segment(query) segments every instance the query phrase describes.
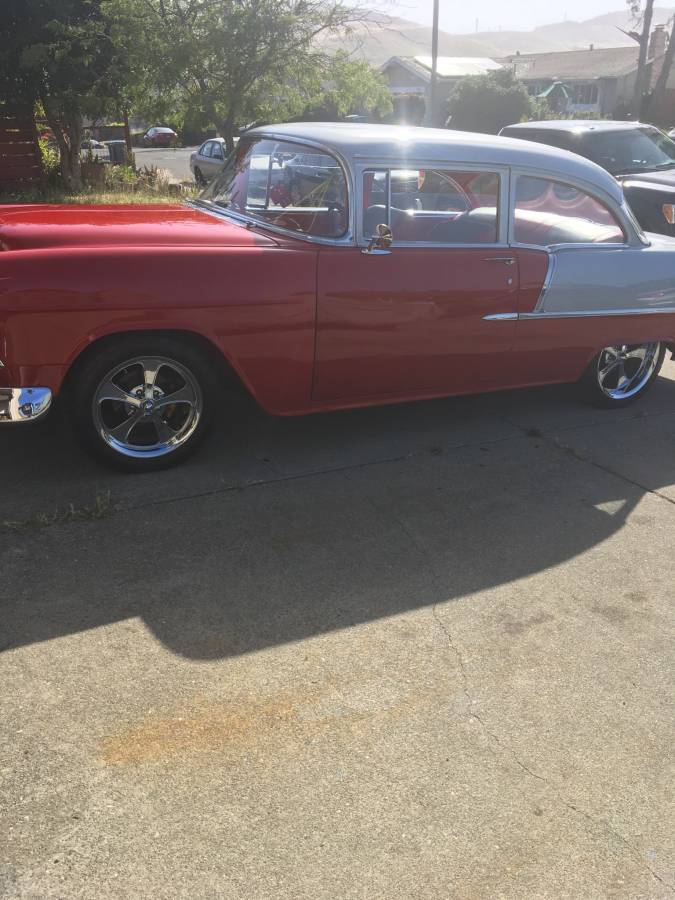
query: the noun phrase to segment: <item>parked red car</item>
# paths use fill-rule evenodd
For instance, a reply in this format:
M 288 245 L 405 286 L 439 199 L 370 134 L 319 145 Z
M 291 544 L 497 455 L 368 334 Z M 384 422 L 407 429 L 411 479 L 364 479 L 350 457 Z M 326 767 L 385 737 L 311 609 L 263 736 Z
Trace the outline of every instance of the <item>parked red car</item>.
M 174 206 L 0 206 L 0 421 L 25 422 L 45 415 L 54 396 L 60 396 L 83 445 L 103 460 L 141 471 L 180 461 L 194 450 L 217 410 L 227 378 L 240 382 L 269 413 L 287 415 L 581 379 L 586 396 L 603 406 L 622 406 L 640 397 L 656 379 L 667 348 L 675 345 L 675 238 L 643 234 L 626 204 L 619 184 L 603 169 L 577 155 L 527 142 L 436 130 L 344 124 L 297 124 L 249 131 L 198 201 Z
M 170 128 L 166 127 L 152 127 L 142 136 L 142 141 L 145 146 L 161 147 L 172 146 L 178 141 L 178 134 Z

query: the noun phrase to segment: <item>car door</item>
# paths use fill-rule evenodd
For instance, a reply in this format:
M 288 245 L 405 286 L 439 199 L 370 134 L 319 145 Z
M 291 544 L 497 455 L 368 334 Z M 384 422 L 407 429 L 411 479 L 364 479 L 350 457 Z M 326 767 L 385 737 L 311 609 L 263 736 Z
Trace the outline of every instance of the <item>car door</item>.
M 482 170 L 467 166 L 461 170 L 438 169 L 419 165 L 404 169 L 365 169 L 359 173 L 358 247 L 320 247 L 318 258 L 317 335 L 314 400 L 320 402 L 457 393 L 488 387 L 507 377 L 508 357 L 513 344 L 518 292 L 518 262 L 506 243 L 507 223 L 508 173 L 497 168 Z M 380 222 L 391 226 L 393 241 L 389 250 L 369 252 L 366 240 Z
M 208 176 L 211 178 L 219 174 L 222 169 L 224 162 L 224 156 L 222 146 L 219 141 L 213 141 L 211 144 L 211 154 L 208 163 Z

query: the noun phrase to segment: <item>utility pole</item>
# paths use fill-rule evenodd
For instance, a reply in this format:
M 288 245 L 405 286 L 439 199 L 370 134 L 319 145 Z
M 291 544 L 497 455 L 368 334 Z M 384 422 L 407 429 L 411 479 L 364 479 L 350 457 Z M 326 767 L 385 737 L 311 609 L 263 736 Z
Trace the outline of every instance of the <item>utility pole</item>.
M 649 89 L 647 59 L 654 5 L 654 0 L 646 0 L 643 15 L 642 30 L 640 36 L 636 38 L 639 44 L 638 64 L 632 106 L 632 114 L 635 119 L 639 119 L 643 110 L 646 95 Z
M 436 125 L 437 85 L 438 53 L 439 11 L 439 0 L 434 0 L 433 15 L 432 38 L 432 64 L 429 97 L 429 108 L 427 112 L 427 124 L 432 126 Z

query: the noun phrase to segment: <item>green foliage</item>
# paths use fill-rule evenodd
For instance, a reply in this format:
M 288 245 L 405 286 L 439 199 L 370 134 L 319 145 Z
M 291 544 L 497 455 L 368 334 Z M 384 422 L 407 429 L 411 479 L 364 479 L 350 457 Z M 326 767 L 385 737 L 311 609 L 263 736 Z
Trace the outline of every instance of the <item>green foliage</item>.
M 154 0 L 107 0 L 119 35 L 135 35 L 129 54 L 135 77 L 135 110 L 150 119 L 167 122 L 190 129 L 216 127 L 231 141 L 237 127 L 256 121 L 277 121 L 299 115 L 305 108 L 329 103 L 341 113 L 363 108 L 387 110 L 388 99 L 380 76 L 363 63 L 351 62 L 344 54 L 332 55 L 322 48 L 321 36 L 338 33 L 365 19 L 368 13 L 344 0 Z
M 446 127 L 461 130 L 496 134 L 504 127 L 533 117 L 536 112 L 536 103 L 529 95 L 524 85 L 516 79 L 511 71 L 504 69 L 487 74 L 463 78 L 458 84 L 449 100 L 448 109 L 450 113 Z
M 55 146 L 44 138 L 39 138 L 38 142 L 42 160 L 43 170 L 47 181 L 53 183 L 57 178 L 60 166 L 59 153 Z
M 0 98 L 30 107 L 39 102 L 44 111 L 59 147 L 63 174 L 74 186 L 79 183 L 79 146 L 83 116 L 101 117 L 121 101 L 121 88 L 127 76 L 128 66 L 123 42 L 113 42 L 106 13 L 109 0 L 3 0 L 0 12 Z

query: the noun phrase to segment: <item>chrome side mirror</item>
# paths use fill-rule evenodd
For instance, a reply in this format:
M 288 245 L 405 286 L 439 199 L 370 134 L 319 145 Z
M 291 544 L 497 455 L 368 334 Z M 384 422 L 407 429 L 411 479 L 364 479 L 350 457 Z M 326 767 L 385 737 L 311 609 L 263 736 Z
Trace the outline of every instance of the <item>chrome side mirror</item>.
M 368 246 L 361 251 L 365 254 L 381 255 L 390 253 L 390 248 L 393 241 L 393 234 L 391 228 L 385 224 L 378 224 L 375 229 L 375 233 L 370 239 Z

